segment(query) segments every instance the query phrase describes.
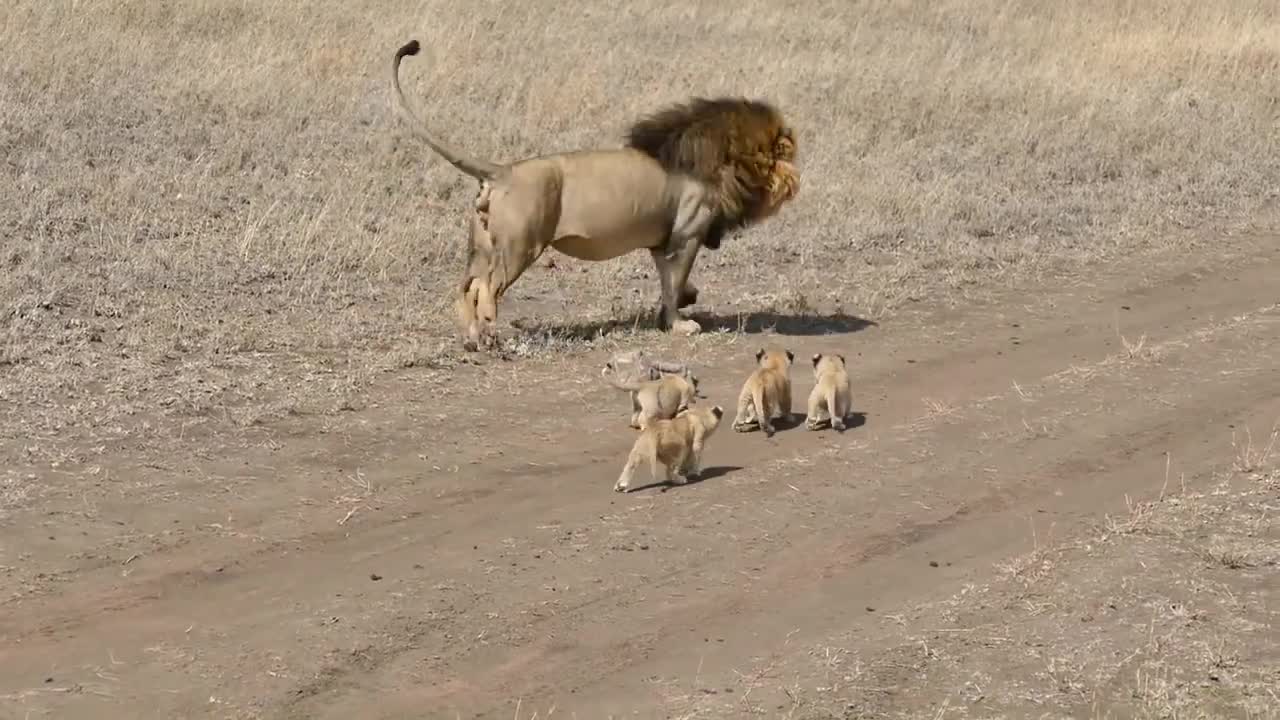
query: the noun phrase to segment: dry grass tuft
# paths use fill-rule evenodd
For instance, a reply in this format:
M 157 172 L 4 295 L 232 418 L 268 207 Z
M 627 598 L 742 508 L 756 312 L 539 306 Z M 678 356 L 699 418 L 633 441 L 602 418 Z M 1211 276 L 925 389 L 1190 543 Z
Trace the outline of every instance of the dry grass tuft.
M 1234 469 L 1243 473 L 1258 473 L 1270 465 L 1273 459 L 1277 441 L 1280 437 L 1280 421 L 1273 428 L 1267 441 L 1260 447 L 1254 445 L 1251 428 L 1245 427 L 1245 439 L 1238 443 L 1235 431 L 1232 432 L 1232 446 L 1235 453 Z
M 1280 561 L 1280 537 L 1273 515 L 1280 496 L 1280 473 L 1273 469 L 1252 475 L 1231 472 L 1203 491 L 1163 492 L 1149 503 L 1132 503 L 1128 520 L 1107 522 L 1098 532 L 1059 543 L 1033 542 L 1033 551 L 998 567 L 1004 576 L 987 585 L 967 585 L 950 600 L 913 610 L 897 624 L 898 644 L 872 651 L 862 641 L 852 644 L 859 654 L 826 646 L 812 655 L 812 666 L 788 693 L 810 710 L 805 718 L 902 717 L 937 712 L 936 717 L 1083 716 L 1102 718 L 1275 717 L 1278 647 L 1274 641 L 1274 569 Z

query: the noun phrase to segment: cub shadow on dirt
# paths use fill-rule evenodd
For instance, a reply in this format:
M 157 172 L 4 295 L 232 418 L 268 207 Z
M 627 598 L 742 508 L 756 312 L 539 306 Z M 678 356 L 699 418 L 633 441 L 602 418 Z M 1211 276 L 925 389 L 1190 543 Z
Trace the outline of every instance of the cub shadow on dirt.
M 651 480 L 645 484 L 635 486 L 628 494 L 633 494 L 642 490 L 654 488 L 659 488 L 662 493 L 674 489 L 680 489 L 698 484 L 707 480 L 719 478 L 743 469 L 741 466 L 722 465 L 703 468 L 698 476 L 689 478 L 687 483 L 683 485 L 673 485 L 661 480 L 655 481 Z
M 845 431 L 853 430 L 863 427 L 867 422 L 867 415 L 863 412 L 850 411 L 845 417 Z M 808 415 L 797 413 L 798 425 L 803 425 Z M 824 431 L 841 432 L 830 427 L 829 423 L 825 423 L 820 429 Z
M 689 313 L 687 317 L 698 322 L 704 332 L 738 332 L 746 334 L 759 334 L 770 330 L 785 336 L 815 336 L 853 333 L 878 325 L 875 321 L 844 313 L 826 314 L 784 314 L 770 311 L 729 314 L 698 312 Z M 592 340 L 619 330 L 655 330 L 656 309 L 631 311 L 619 317 L 601 320 L 560 322 L 517 317 L 509 323 L 522 335 L 544 335 L 556 338 L 581 341 Z
M 807 417 L 807 413 L 797 412 L 791 421 L 782 418 L 774 419 L 772 423 L 775 433 L 804 427 Z M 845 431 L 856 429 L 865 425 L 867 421 L 867 415 L 862 412 L 856 412 L 850 411 L 845 418 Z M 824 423 L 818 430 L 829 432 L 841 432 L 832 429 L 828 423 Z M 754 421 L 748 433 L 762 432 Z

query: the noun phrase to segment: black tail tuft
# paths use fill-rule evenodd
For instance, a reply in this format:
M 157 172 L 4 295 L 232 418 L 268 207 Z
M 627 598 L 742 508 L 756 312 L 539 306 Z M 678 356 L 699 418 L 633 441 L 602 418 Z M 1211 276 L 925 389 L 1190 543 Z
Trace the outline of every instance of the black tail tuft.
M 416 40 L 411 40 L 400 48 L 397 55 L 402 57 L 407 55 L 410 56 L 418 54 L 420 47 L 419 41 L 415 39 Z

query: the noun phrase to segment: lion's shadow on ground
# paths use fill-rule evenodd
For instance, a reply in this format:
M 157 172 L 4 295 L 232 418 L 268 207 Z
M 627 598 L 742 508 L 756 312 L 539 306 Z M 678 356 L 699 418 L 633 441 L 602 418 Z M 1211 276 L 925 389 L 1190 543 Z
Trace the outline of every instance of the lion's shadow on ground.
M 728 331 L 749 334 L 759 334 L 771 330 L 779 335 L 800 336 L 853 333 L 878 325 L 875 321 L 843 313 L 828 315 L 783 314 L 769 311 L 732 314 L 692 313 L 688 316 L 700 324 L 704 332 Z
M 857 332 L 878 325 L 875 321 L 843 313 L 829 315 L 785 314 L 769 311 L 729 314 L 707 313 L 690 313 L 688 317 L 698 322 L 704 332 L 735 332 L 747 334 L 760 334 L 770 330 L 784 336 L 816 336 Z M 609 319 L 564 323 L 519 319 L 511 321 L 512 326 L 525 335 L 546 335 L 567 340 L 592 340 L 619 330 L 646 330 L 655 328 L 655 310 L 639 310 L 623 316 Z

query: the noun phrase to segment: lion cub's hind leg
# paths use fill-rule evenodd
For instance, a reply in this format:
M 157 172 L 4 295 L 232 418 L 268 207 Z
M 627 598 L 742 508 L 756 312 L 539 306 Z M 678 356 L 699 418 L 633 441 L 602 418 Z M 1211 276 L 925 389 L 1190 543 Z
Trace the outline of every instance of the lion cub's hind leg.
M 792 389 L 788 378 L 784 377 L 780 383 L 778 404 L 774 409 L 775 413 L 774 417 L 782 419 L 789 423 L 794 420 L 792 396 Z
M 681 484 L 679 480 L 673 478 L 672 467 L 664 460 L 660 451 L 660 441 L 658 428 L 649 427 L 642 430 L 633 445 L 616 483 L 613 483 L 614 492 L 631 492 L 631 484 L 635 479 L 636 471 L 645 460 L 649 460 L 649 476 L 655 483 L 659 482 L 658 467 L 662 468 L 662 479 L 669 483 Z
M 759 379 L 751 389 L 752 398 L 760 428 L 767 436 L 771 437 L 776 432 L 771 420 L 776 416 L 777 408 L 770 403 L 770 397 L 764 385 L 763 379 Z
M 759 428 L 758 413 L 759 411 L 755 404 L 750 379 L 740 392 L 737 405 L 737 410 L 733 426 L 734 430 L 738 432 L 745 432 Z
M 833 385 L 828 389 L 827 398 L 827 404 L 830 410 L 830 421 L 832 428 L 842 433 L 846 428 L 845 419 L 848 413 L 849 407 L 849 400 L 847 390 L 843 391 Z
M 614 487 L 615 492 L 629 492 L 636 471 L 641 462 L 648 458 L 650 465 L 651 474 L 656 478 L 657 470 L 652 436 L 647 432 L 642 432 L 636 439 Z
M 821 429 L 830 419 L 831 415 L 828 408 L 828 402 L 825 390 L 821 383 L 815 385 L 809 396 L 807 404 L 806 425 L 808 429 L 813 430 Z
M 689 482 L 688 467 L 692 459 L 689 447 L 683 446 L 666 463 L 666 480 L 668 484 L 675 485 L 684 485 Z
M 638 398 L 639 394 L 638 391 L 631 391 L 630 394 L 632 406 L 632 412 L 629 426 L 634 429 L 643 429 L 644 425 L 642 423 L 643 408 Z

